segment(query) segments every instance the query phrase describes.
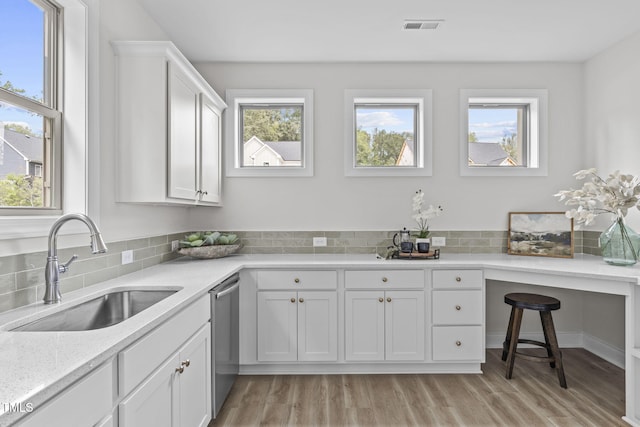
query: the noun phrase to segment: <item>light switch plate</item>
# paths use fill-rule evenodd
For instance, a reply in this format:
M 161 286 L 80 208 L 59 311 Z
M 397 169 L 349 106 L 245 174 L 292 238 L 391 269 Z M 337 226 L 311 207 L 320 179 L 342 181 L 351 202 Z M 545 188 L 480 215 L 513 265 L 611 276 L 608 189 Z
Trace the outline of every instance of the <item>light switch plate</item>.
M 178 240 L 175 240 L 171 241 L 171 250 L 172 252 L 177 250 L 179 247 L 179 242 Z
M 129 264 L 133 262 L 133 251 L 131 250 L 127 250 L 122 252 L 122 265 Z
M 431 241 L 432 246 L 442 247 L 446 246 L 446 238 L 444 237 L 433 237 L 432 236 Z
M 327 238 L 325 237 L 313 237 L 313 246 L 316 247 L 326 247 L 327 245 Z

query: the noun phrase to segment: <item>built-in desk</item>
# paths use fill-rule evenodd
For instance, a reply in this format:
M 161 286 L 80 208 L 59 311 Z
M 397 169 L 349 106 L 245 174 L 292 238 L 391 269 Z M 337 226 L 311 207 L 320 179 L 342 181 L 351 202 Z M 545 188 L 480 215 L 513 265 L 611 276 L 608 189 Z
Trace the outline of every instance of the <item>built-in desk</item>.
M 575 259 L 562 260 L 556 259 L 520 259 L 516 257 L 499 262 L 486 262 L 484 270 L 485 280 L 494 280 L 592 292 L 625 296 L 625 380 L 626 416 L 622 418 L 629 423 L 636 426 L 640 425 L 640 295 L 638 291 L 640 267 L 619 267 L 606 265 L 599 257 L 577 255 Z

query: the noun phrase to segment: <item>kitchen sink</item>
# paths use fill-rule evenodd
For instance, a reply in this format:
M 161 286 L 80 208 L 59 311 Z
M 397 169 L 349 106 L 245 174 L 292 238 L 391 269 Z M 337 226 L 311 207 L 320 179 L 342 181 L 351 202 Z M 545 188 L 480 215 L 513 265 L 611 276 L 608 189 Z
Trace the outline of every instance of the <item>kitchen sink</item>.
M 83 331 L 99 329 L 117 324 L 141 312 L 178 291 L 176 290 L 166 290 L 127 290 L 115 291 L 87 301 L 13 329 L 13 331 Z

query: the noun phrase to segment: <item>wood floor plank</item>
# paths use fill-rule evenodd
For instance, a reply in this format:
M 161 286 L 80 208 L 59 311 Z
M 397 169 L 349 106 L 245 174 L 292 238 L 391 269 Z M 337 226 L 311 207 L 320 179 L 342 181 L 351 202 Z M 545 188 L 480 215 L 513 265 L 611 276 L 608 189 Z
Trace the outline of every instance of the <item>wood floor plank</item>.
M 555 371 L 546 364 L 516 359 L 512 380 L 505 379 L 505 363 L 501 359 L 501 349 L 492 349 L 487 351 L 483 374 L 320 375 L 239 376 L 217 419 L 211 422 L 209 427 L 238 426 L 445 426 L 556 426 L 560 427 L 583 426 L 627 426 L 621 419 L 625 411 L 624 390 L 624 371 L 582 349 L 562 349 L 568 389 L 561 389 Z

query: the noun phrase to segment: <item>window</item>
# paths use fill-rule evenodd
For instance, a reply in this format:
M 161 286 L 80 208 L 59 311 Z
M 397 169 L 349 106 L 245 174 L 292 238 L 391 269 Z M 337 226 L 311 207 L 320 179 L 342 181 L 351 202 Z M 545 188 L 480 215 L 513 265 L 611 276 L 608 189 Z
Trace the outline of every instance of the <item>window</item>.
M 346 90 L 345 95 L 345 175 L 350 176 L 431 176 L 431 90 L 376 91 L 372 90 Z
M 232 110 L 226 116 L 227 129 L 233 129 L 227 133 L 226 141 L 227 147 L 227 176 L 313 176 L 312 154 L 313 150 L 313 92 L 309 90 L 227 90 L 227 103 Z
M 0 207 L 5 212 L 13 213 L 13 209 L 27 210 L 60 209 L 60 173 L 61 115 L 58 103 L 57 71 L 58 33 L 58 9 L 46 0 L 10 0 L 3 7 L 4 23 L 0 28 L 0 36 L 5 42 L 0 80 Z
M 460 175 L 465 176 L 545 176 L 547 172 L 546 157 L 547 150 L 546 139 L 546 90 L 462 90 L 461 97 Z
M 37 164 L 41 165 L 43 204 L 49 207 L 13 206 L 0 207 L 3 227 L 0 231 L 0 249 L 15 250 L 15 239 L 47 236 L 51 226 L 60 214 L 71 212 L 89 213 L 95 221 L 99 221 L 99 145 L 98 119 L 99 85 L 97 78 L 88 78 L 98 74 L 97 56 L 89 62 L 88 51 L 99 51 L 99 9 L 97 0 L 12 0 L 0 2 L 0 12 L 4 19 L 0 31 L 4 42 L 0 67 L 0 86 L 6 86 L 0 92 L 0 121 L 24 123 L 42 123 L 44 153 L 41 160 L 28 168 L 37 177 Z M 17 34 L 34 39 L 41 37 L 42 58 L 40 66 L 31 62 L 33 55 L 27 56 L 26 40 L 18 39 L 22 51 L 18 54 L 9 49 L 16 44 Z M 30 27 L 26 34 L 22 29 L 31 19 L 21 15 L 26 10 L 37 18 L 39 32 L 33 33 L 35 27 Z M 82 231 L 82 223 L 65 225 L 61 234 L 74 234 Z M 24 83 L 23 76 L 41 83 L 35 88 Z M 10 109 L 22 110 L 22 119 L 8 116 L 16 112 Z M 7 90 L 7 86 L 26 90 L 23 92 Z M 5 155 L 9 145 L 4 143 L 1 152 Z M 16 66 L 22 67 L 21 72 L 16 74 Z M 0 126 L 7 135 L 7 127 Z

